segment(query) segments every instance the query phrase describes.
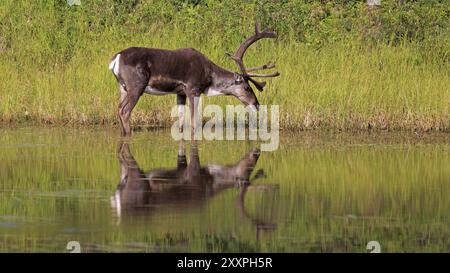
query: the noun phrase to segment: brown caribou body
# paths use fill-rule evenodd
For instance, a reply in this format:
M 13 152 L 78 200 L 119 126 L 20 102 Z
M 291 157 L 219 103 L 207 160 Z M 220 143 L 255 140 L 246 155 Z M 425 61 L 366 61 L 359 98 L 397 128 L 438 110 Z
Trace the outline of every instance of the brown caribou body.
M 202 94 L 209 96 L 223 95 L 236 97 L 245 104 L 258 109 L 259 103 L 249 83 L 253 83 L 261 92 L 266 83 L 256 81 L 251 77 L 274 77 L 279 75 L 278 73 L 266 74 L 250 74 L 251 71 L 273 68 L 275 65 L 268 65 L 252 68 L 245 68 L 243 61 L 245 50 L 253 43 L 262 38 L 273 38 L 277 35 L 273 32 L 265 31 L 261 32 L 256 25 L 254 35 L 245 40 L 234 55 L 230 56 L 239 66 L 241 73 L 232 72 L 218 66 L 197 50 L 190 48 L 171 50 L 137 47 L 128 48 L 114 55 L 110 63 L 109 67 L 119 83 L 120 93 L 120 100 L 118 110 L 119 121 L 122 131 L 122 135 L 130 135 L 131 131 L 129 122 L 131 113 L 142 94 L 160 95 L 177 94 L 177 102 L 181 126 L 184 118 L 184 107 L 188 98 L 191 116 L 191 127 L 196 128 L 194 114 L 197 110 L 196 99 Z

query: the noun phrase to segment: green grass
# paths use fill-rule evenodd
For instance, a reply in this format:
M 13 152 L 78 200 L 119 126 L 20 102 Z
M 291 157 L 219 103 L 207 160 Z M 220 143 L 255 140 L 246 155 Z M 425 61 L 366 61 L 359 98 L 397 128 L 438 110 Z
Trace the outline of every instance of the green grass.
M 112 54 L 129 46 L 140 46 L 164 48 L 195 47 L 219 65 L 235 70 L 235 64 L 225 56 L 225 52 L 234 51 L 245 36 L 251 34 L 253 21 L 257 18 L 267 25 L 274 26 L 280 36 L 278 41 L 262 41 L 247 53 L 246 62 L 249 66 L 258 65 L 270 60 L 276 63 L 281 76 L 270 81 L 264 92 L 257 94 L 261 104 L 280 104 L 280 124 L 283 129 L 333 128 L 346 130 L 374 128 L 379 129 L 450 130 L 450 96 L 449 57 L 450 47 L 448 15 L 449 7 L 444 0 L 432 4 L 412 3 L 402 7 L 388 1 L 376 17 L 363 3 L 343 4 L 309 4 L 298 1 L 282 4 L 268 1 L 264 6 L 255 1 L 222 3 L 215 1 L 200 1 L 199 5 L 186 4 L 182 1 L 141 1 L 134 7 L 131 1 L 84 1 L 80 7 L 70 7 L 63 1 L 41 1 L 37 2 L 4 0 L 0 5 L 0 120 L 3 123 L 28 123 L 75 125 L 100 124 L 116 124 L 116 109 L 118 101 L 117 83 L 107 67 Z M 176 101 L 174 96 L 159 97 L 143 96 L 133 113 L 132 124 L 152 127 L 171 126 L 169 109 Z M 205 103 L 240 104 L 235 98 L 206 98 Z M 348 23 L 353 27 L 349 32 L 343 29 Z

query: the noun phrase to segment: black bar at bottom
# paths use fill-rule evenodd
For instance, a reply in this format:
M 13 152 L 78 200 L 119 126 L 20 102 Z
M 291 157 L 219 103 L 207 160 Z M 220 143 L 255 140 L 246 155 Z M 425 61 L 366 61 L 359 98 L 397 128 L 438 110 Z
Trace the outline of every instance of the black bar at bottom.
M 139 270 L 145 272 L 256 272 L 320 272 L 320 270 L 354 270 L 360 272 L 371 271 L 384 272 L 396 266 L 404 272 L 408 270 L 424 268 L 428 272 L 432 272 L 432 267 L 448 268 L 448 262 L 449 254 L 389 254 L 385 253 L 377 254 L 364 253 L 360 254 L 336 254 L 268 253 L 251 253 L 247 254 L 241 253 L 192 253 L 120 254 L 116 253 L 110 254 L 105 253 L 99 254 L 70 254 L 0 254 L 0 260 L 3 267 L 12 266 L 15 270 L 24 269 L 38 270 L 42 269 L 47 271 L 53 269 L 61 270 L 68 269 L 80 272 L 90 271 L 96 267 L 102 270 L 124 270 L 131 272 L 130 270 Z

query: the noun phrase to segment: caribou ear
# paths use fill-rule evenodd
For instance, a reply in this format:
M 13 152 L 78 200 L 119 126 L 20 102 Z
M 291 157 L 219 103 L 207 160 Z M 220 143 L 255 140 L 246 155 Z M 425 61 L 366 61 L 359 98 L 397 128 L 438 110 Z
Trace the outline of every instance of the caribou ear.
M 258 91 L 262 92 L 266 84 L 266 82 L 259 82 L 249 77 L 247 77 L 247 80 L 251 82 L 258 90 Z

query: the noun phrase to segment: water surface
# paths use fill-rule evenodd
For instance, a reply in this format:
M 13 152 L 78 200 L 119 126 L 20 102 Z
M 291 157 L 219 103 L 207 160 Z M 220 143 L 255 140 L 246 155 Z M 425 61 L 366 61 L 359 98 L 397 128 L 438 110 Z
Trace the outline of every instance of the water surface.
M 367 252 L 366 246 L 369 241 L 379 241 L 382 252 L 449 252 L 450 140 L 448 135 L 418 135 L 407 133 L 362 134 L 304 133 L 283 136 L 278 150 L 271 152 L 259 152 L 259 143 L 248 141 L 222 141 L 178 142 L 171 140 L 169 131 L 137 132 L 130 141 L 121 139 L 116 129 L 67 129 L 17 128 L 0 130 L 0 252 L 68 252 L 66 246 L 69 241 L 79 241 L 82 252 Z

